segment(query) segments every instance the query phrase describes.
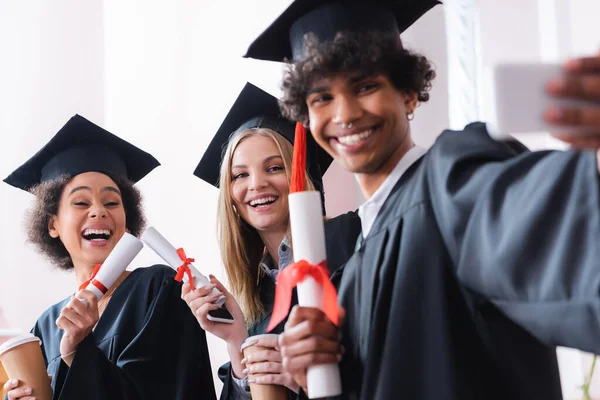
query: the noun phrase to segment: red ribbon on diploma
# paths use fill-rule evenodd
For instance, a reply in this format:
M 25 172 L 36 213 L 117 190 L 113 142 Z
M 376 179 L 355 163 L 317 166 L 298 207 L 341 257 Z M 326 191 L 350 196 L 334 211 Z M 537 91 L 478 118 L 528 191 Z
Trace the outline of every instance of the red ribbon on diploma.
M 325 260 L 315 266 L 304 260 L 302 260 L 291 265 L 284 269 L 278 274 L 273 312 L 266 332 L 268 332 L 275 328 L 288 314 L 291 302 L 292 290 L 295 286 L 306 278 L 311 277 L 323 287 L 323 311 L 334 324 L 338 325 L 338 314 L 337 293 L 335 288 L 329 278 L 329 272 L 326 266 Z
M 95 279 L 94 279 L 101 267 L 101 264 L 97 264 L 94 268 L 94 269 L 90 278 L 79 286 L 79 290 L 85 290 L 90 283 L 93 285 L 104 294 L 106 294 L 108 290 L 101 282 Z
M 190 270 L 189 265 L 196 260 L 193 258 L 187 258 L 186 254 L 182 247 L 177 249 L 177 253 L 180 258 L 184 263 L 178 267 L 176 275 L 174 279 L 179 282 L 182 282 L 185 273 L 188 275 L 189 283 L 191 290 L 195 290 L 193 282 L 193 277 Z

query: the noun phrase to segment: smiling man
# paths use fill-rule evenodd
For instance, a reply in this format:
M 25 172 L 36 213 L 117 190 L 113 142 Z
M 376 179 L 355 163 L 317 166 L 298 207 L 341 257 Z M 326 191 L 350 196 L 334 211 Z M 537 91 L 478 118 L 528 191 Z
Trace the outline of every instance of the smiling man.
M 339 290 L 340 303 L 346 311 L 340 342 L 338 329 L 317 309 L 295 307 L 280 341 L 284 365 L 305 390 L 307 366 L 341 360 L 343 399 L 562 399 L 554 345 L 562 345 L 600 353 L 600 267 L 600 192 L 596 151 L 530 152 L 517 142 L 493 142 L 482 123 L 472 123 L 460 131 L 444 131 L 429 152 L 414 145 L 410 123 L 418 103 L 426 101 L 434 74 L 427 59 L 404 48 L 398 35 L 438 2 L 430 0 L 380 1 L 322 1 L 297 0 L 252 44 L 246 56 L 273 61 L 292 60 L 284 75 L 282 109 L 290 119 L 306 122 L 317 142 L 346 169 L 354 173 L 368 201 L 359 208 L 363 232 L 355 253 L 346 264 Z M 554 94 L 577 97 L 581 82 L 599 82 L 598 59 L 584 59 L 565 68 L 575 68 L 559 94 L 556 85 L 549 85 Z M 600 132 L 599 109 L 547 115 L 577 115 L 588 118 L 570 122 L 592 125 Z

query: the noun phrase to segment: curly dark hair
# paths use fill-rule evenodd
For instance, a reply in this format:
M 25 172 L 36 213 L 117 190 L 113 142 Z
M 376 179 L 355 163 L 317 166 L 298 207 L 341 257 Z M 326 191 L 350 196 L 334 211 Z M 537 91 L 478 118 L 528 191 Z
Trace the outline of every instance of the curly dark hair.
M 403 92 L 417 93 L 419 102 L 429 101 L 429 92 L 436 74 L 427 58 L 404 48 L 396 33 L 364 32 L 358 33 L 340 32 L 334 40 L 321 42 L 312 34 L 307 34 L 304 47 L 303 58 L 286 66 L 282 85 L 283 97 L 280 103 L 283 114 L 291 120 L 308 124 L 308 110 L 306 102 L 307 93 L 314 81 L 331 74 L 360 71 L 367 76 L 374 76 L 382 74 L 388 77 L 397 89 Z
M 41 183 L 30 190 L 36 197 L 35 204 L 28 214 L 26 220 L 26 227 L 28 239 L 50 262 L 60 269 L 69 270 L 73 268 L 73 263 L 67 250 L 60 239 L 51 237 L 48 231 L 50 219 L 58 214 L 60 200 L 64 189 L 71 180 L 71 176 L 62 176 L 53 180 Z M 126 227 L 131 235 L 139 237 L 145 225 L 145 218 L 142 205 L 142 196 L 138 189 L 134 187 L 132 182 L 122 179 L 111 177 L 120 190 L 126 217 Z

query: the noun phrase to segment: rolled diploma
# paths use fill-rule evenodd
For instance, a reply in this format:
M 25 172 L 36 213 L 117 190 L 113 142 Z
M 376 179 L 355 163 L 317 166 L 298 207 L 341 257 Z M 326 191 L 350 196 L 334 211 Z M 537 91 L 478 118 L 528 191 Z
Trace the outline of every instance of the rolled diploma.
M 119 241 L 102 265 L 94 279 L 99 282 L 108 290 L 126 269 L 143 248 L 143 243 L 138 239 L 129 233 L 125 233 Z M 105 293 L 94 285 L 92 280 L 85 289 L 94 293 L 99 301 Z M 87 307 L 87 303 L 84 299 L 80 299 L 85 306 Z
M 142 235 L 141 238 L 142 242 L 155 252 L 158 255 L 169 265 L 176 270 L 181 266 L 183 262 L 179 256 L 175 247 L 153 227 L 148 227 Z M 197 287 L 201 287 L 211 282 L 191 264 L 189 264 L 190 271 L 194 279 L 194 285 Z M 224 304 L 226 300 L 225 296 L 222 296 L 214 303 L 220 306 Z M 218 294 L 218 289 L 214 288 L 210 294 Z M 184 283 L 188 281 L 188 277 L 186 273 L 183 278 Z
M 325 237 L 320 193 L 316 191 L 303 191 L 289 194 L 290 221 L 294 258 L 296 262 L 303 260 L 315 265 L 326 259 Z M 308 368 L 307 375 L 308 397 L 311 399 L 337 396 L 342 393 L 339 369 L 337 364 L 329 364 L 325 365 L 318 365 Z M 299 306 L 323 309 L 323 287 L 312 278 L 310 276 L 297 285 Z

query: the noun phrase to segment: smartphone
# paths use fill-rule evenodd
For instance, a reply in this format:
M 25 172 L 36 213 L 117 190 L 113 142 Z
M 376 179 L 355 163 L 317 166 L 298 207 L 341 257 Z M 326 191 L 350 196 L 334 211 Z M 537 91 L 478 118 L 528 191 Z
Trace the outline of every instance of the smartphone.
M 234 318 L 225 306 L 226 305 L 222 305 L 219 309 L 213 310 L 208 311 L 207 319 L 211 321 L 225 323 L 232 323 L 234 322 Z
M 547 124 L 544 120 L 544 114 L 546 109 L 551 106 L 599 106 L 598 102 L 554 98 L 547 94 L 546 85 L 551 78 L 565 76 L 560 64 L 499 64 L 487 71 L 487 87 L 491 94 L 491 101 L 487 110 L 486 118 L 490 135 L 497 140 L 509 139 L 511 133 L 530 133 L 551 132 L 558 133 L 566 131 L 585 134 L 585 129 L 579 128 L 575 131 L 572 127 L 565 126 L 559 127 Z

